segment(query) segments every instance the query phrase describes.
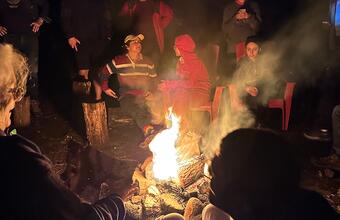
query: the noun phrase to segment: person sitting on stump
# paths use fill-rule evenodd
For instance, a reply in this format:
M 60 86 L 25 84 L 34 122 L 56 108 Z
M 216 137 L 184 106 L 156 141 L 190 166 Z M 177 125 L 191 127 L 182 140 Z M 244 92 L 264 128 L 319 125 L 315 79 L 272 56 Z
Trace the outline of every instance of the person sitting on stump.
M 278 134 L 270 130 L 247 128 L 249 129 L 239 129 L 230 133 L 222 140 L 219 154 L 212 161 L 210 173 L 212 177 L 210 185 L 211 189 L 210 204 L 203 209 L 202 216 L 203 220 L 223 219 L 228 220 L 249 220 L 272 219 L 279 220 L 289 219 L 293 220 L 308 219 L 326 219 L 331 220 L 339 219 L 337 212 L 328 204 L 327 200 L 317 193 L 309 190 L 303 189 L 299 186 L 300 172 L 296 162 L 291 153 L 291 145 L 287 142 Z
M 146 137 L 154 131 L 154 125 L 152 125 L 152 115 L 153 109 L 149 109 L 149 102 L 153 97 L 152 92 L 155 86 L 155 80 L 157 76 L 155 71 L 153 62 L 147 57 L 142 54 L 142 42 L 145 35 L 139 34 L 137 35 L 127 35 L 124 41 L 124 47 L 128 50 L 126 54 L 114 57 L 111 62 L 107 63 L 101 70 L 99 73 L 101 88 L 105 94 L 113 98 L 119 99 L 120 106 L 122 110 L 131 116 L 142 130 Z M 117 85 L 119 85 L 119 90 L 117 89 Z
M 126 214 L 124 204 L 121 198 L 116 194 L 112 194 L 92 205 L 82 201 L 78 196 L 69 190 L 63 183 L 53 169 L 51 161 L 42 153 L 38 146 L 29 140 L 19 135 L 8 135 L 6 131 L 11 124 L 11 112 L 15 106 L 15 103 L 21 99 L 25 93 L 26 89 L 26 83 L 28 72 L 28 66 L 24 57 L 18 53 L 14 51 L 10 45 L 0 45 L 0 146 L 2 146 L 1 163 L 3 182 L 3 190 L 2 197 L 4 202 L 2 206 L 5 211 L 1 213 L 1 219 L 8 219 L 17 220 L 21 219 L 34 220 L 77 220 L 81 219 L 94 220 L 124 220 Z

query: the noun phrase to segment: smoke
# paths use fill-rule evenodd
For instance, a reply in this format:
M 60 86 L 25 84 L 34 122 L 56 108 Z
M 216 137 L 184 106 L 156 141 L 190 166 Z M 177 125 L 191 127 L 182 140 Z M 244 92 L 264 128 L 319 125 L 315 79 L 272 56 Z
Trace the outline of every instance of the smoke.
M 299 14 L 287 21 L 285 25 L 270 38 L 265 41 L 261 46 L 261 59 L 265 68 L 262 84 L 261 98 L 258 100 L 258 104 L 266 106 L 269 99 L 275 97 L 283 97 L 283 92 L 285 83 L 291 81 L 296 82 L 298 86 L 303 85 L 315 84 L 322 75 L 327 62 L 328 47 L 327 46 L 327 32 L 322 29 L 321 22 L 325 17 L 323 12 L 327 11 L 328 2 L 316 1 L 309 1 L 308 4 L 304 4 Z M 228 103 L 221 104 L 219 119 L 213 122 L 210 126 L 209 130 L 203 139 L 202 151 L 209 159 L 218 154 L 221 139 L 229 133 L 236 129 L 250 127 L 254 125 L 255 118 L 249 111 L 243 112 L 235 112 L 230 107 L 230 96 L 225 97 Z M 221 84 L 227 85 L 228 81 Z M 236 84 L 240 82 L 232 81 Z

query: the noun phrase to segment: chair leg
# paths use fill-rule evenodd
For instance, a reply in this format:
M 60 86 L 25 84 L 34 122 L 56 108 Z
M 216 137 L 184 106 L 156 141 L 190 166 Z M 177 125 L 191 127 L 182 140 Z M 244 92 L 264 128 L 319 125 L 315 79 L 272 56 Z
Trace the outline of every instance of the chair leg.
M 280 109 L 282 110 L 282 130 L 285 131 L 286 131 L 285 126 L 285 112 L 284 108 Z
M 285 113 L 285 130 L 288 130 L 288 128 L 290 117 L 290 109 L 291 111 L 290 106 L 288 109 L 286 106 Z

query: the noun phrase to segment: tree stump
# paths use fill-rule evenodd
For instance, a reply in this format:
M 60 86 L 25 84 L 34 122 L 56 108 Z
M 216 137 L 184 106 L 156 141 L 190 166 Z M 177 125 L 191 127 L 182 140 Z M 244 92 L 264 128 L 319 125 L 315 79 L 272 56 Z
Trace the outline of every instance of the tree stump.
M 103 102 L 93 103 L 83 103 L 82 105 L 84 113 L 84 116 L 86 128 L 86 133 L 88 140 L 92 146 L 96 146 L 96 147 L 100 148 L 104 147 L 102 146 L 107 143 L 109 139 L 108 137 L 108 133 L 107 116 L 105 102 L 101 101 Z
M 31 120 L 30 109 L 30 97 L 28 96 L 24 96 L 21 101 L 17 102 L 13 111 L 14 113 L 14 123 L 15 127 L 25 127 L 29 125 L 30 125 Z

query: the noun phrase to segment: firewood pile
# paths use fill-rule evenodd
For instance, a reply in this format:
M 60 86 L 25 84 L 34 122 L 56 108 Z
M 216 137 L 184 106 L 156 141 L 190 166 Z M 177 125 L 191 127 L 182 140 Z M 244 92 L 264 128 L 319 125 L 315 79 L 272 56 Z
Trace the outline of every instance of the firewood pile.
M 132 177 L 133 182 L 138 184 L 139 192 L 128 199 L 125 204 L 129 216 L 138 219 L 155 219 L 160 216 L 175 212 L 186 216 L 186 219 L 190 219 L 200 214 L 203 208 L 208 202 L 210 180 L 204 174 L 204 168 L 205 160 L 204 156 L 200 155 L 185 161 L 180 162 L 179 176 L 178 180 L 159 181 L 154 178 L 152 174 L 152 157 L 148 158 L 141 166 L 137 167 Z

